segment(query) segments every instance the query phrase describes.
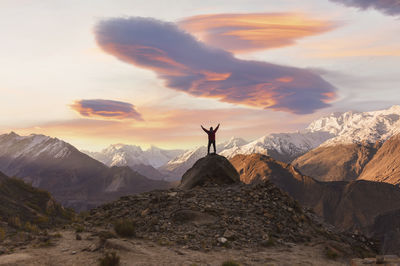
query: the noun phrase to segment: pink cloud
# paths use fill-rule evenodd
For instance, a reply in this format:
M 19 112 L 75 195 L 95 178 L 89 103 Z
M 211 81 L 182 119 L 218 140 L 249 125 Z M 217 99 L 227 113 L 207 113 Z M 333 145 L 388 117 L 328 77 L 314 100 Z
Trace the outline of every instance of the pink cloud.
M 248 106 L 264 109 L 269 109 L 301 114 L 311 113 L 318 109 L 329 106 L 329 102 L 335 98 L 335 87 L 310 70 L 273 64 L 265 62 L 242 60 L 235 58 L 230 52 L 210 47 L 178 28 L 176 24 L 163 22 L 155 19 L 135 17 L 131 18 L 118 18 L 100 21 L 95 29 L 96 41 L 104 51 L 127 63 L 154 71 L 160 79 L 164 80 L 166 87 L 187 93 L 196 97 L 213 98 L 223 102 Z
M 92 99 L 90 100 L 79 100 L 74 102 L 70 107 L 81 115 L 85 117 L 89 117 L 107 119 L 121 120 L 128 119 L 132 119 L 142 121 L 143 119 L 141 115 L 135 110 L 133 105 L 129 103 L 119 101 L 96 99 Z
M 222 48 L 235 53 L 251 52 L 255 51 L 282 47 L 295 44 L 296 40 L 306 37 L 323 33 L 335 28 L 335 24 L 331 22 L 313 19 L 300 14 L 284 13 L 253 13 L 249 14 L 214 14 L 200 15 L 186 18 L 179 22 L 179 26 L 188 31 L 194 34 L 207 44 Z

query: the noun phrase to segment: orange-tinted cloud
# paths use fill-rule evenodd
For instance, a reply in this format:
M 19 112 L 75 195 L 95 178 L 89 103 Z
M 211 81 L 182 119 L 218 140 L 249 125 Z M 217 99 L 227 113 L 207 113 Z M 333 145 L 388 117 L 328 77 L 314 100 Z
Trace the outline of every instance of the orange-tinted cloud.
M 253 13 L 249 14 L 211 14 L 189 17 L 179 22 L 179 26 L 198 37 L 207 44 L 222 48 L 235 53 L 252 52 L 252 51 L 269 49 L 292 45 L 299 39 L 310 36 L 316 35 L 333 29 L 336 25 L 331 22 L 313 19 L 300 14 L 284 13 Z
M 135 110 L 133 105 L 129 103 L 117 101 L 110 100 L 94 99 L 89 100 L 79 100 L 74 102 L 70 107 L 76 111 L 80 114 L 85 117 L 99 118 L 104 119 L 112 119 L 117 120 L 132 119 L 142 121 L 142 116 Z
M 270 109 L 302 114 L 311 113 L 318 109 L 329 106 L 328 101 L 334 99 L 336 89 L 317 74 L 309 70 L 255 61 L 241 60 L 236 58 L 230 53 L 220 49 L 209 47 L 192 36 L 178 28 L 175 24 L 148 18 L 117 18 L 101 21 L 95 29 L 96 39 L 100 47 L 108 53 L 125 62 L 154 71 L 165 82 L 165 86 L 176 90 L 185 92 L 196 97 L 202 97 L 213 98 L 223 102 L 239 104 L 264 109 Z

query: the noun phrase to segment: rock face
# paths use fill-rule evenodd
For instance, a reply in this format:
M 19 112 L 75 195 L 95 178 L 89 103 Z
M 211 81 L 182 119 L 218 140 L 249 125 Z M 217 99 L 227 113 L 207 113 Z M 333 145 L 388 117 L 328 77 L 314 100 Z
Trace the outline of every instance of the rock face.
M 385 182 L 396 185 L 400 185 L 400 135 L 396 135 L 384 142 L 384 143 L 369 163 L 365 167 L 358 179 L 363 179 L 372 181 Z
M 210 154 L 205 157 L 198 160 L 182 177 L 181 183 L 178 188 L 185 189 L 191 189 L 197 186 L 201 186 L 207 184 L 213 184 L 222 185 L 238 183 L 241 181 L 239 175 L 231 163 L 225 157 L 218 155 L 214 154 Z
M 379 143 L 373 144 L 364 143 L 360 144 L 341 144 L 326 146 L 321 146 L 313 150 L 312 150 L 293 161 L 293 165 L 306 175 L 311 176 L 321 181 L 349 181 L 357 179 L 367 164 L 375 154 L 380 145 Z

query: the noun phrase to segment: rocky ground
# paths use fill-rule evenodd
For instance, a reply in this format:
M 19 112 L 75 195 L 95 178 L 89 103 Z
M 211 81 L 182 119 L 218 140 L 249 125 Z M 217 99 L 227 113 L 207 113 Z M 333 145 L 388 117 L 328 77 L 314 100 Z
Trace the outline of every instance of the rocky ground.
M 115 251 L 120 259 L 120 265 L 138 265 L 142 266 L 161 265 L 212 265 L 219 266 L 224 262 L 232 260 L 242 265 L 320 265 L 347 265 L 349 261 L 338 258 L 333 260 L 325 256 L 325 244 L 321 242 L 308 245 L 293 244 L 280 246 L 253 248 L 244 248 L 239 250 L 226 248 L 217 248 L 207 252 L 201 251 L 196 251 L 176 245 L 160 245 L 151 241 L 134 238 L 129 239 L 113 238 L 105 240 L 100 246 L 101 239 L 97 234 L 85 232 L 79 234 L 82 240 L 76 240 L 76 233 L 71 230 L 61 230 L 51 234 L 61 234 L 60 238 L 56 239 L 47 247 L 28 247 L 16 250 L 14 253 L 0 256 L 0 266 L 26 266 L 87 265 L 98 265 L 105 252 Z
M 314 215 L 310 212 L 305 212 L 298 203 L 271 183 L 266 182 L 258 185 L 250 185 L 238 184 L 226 186 L 209 185 L 186 190 L 173 189 L 161 191 L 157 191 L 130 196 L 92 210 L 85 219 L 84 224 L 86 228 L 102 226 L 107 229 L 112 228 L 112 224 L 119 220 L 132 221 L 135 229 L 135 237 L 166 245 L 177 245 L 194 250 L 210 251 L 217 247 L 223 247 L 237 249 L 248 247 L 263 247 L 285 245 L 285 243 L 315 243 L 323 240 L 339 254 L 349 257 L 354 256 L 364 256 L 375 251 L 375 244 L 361 235 L 351 235 L 335 232 L 333 228 L 324 224 Z
M 342 234 L 324 224 L 313 213 L 303 210 L 297 203 L 270 182 L 253 186 L 241 184 L 225 186 L 210 185 L 187 190 L 174 189 L 157 191 L 130 196 L 94 209 L 90 213 L 82 214 L 80 219 L 60 230 L 38 233 L 30 242 L 28 238 L 17 246 L 15 241 L 3 241 L 0 245 L 4 254 L 0 256 L 0 265 L 82 265 L 97 265 L 106 252 L 114 249 L 120 258 L 122 265 L 219 265 L 229 259 L 237 261 L 241 265 L 339 265 L 348 264 L 351 258 L 374 256 L 374 244 L 362 236 Z M 113 228 L 117 221 L 133 221 L 135 234 L 131 237 L 120 237 Z

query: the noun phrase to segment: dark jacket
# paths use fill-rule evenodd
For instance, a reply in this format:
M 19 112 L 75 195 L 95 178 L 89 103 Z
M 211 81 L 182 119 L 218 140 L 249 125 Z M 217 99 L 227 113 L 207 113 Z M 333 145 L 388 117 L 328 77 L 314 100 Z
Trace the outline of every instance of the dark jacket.
M 219 124 L 215 129 L 211 131 L 212 130 L 208 130 L 203 127 L 202 128 L 208 135 L 208 140 L 211 141 L 215 141 L 215 134 L 217 131 L 219 127 Z

